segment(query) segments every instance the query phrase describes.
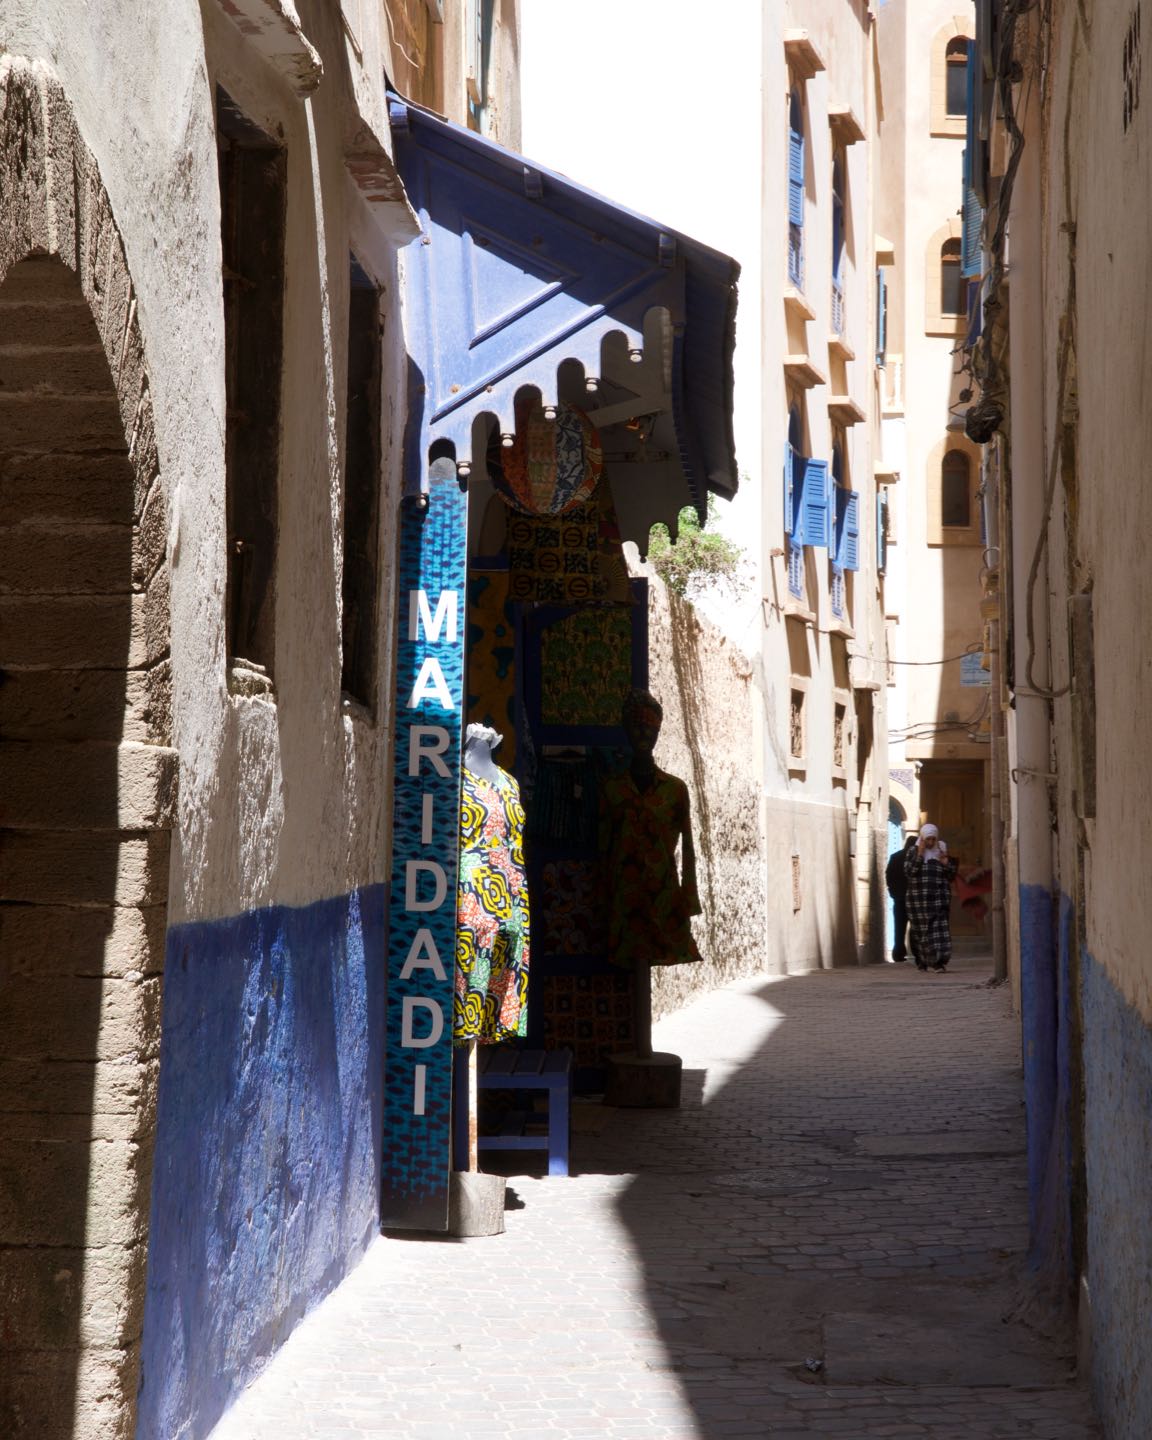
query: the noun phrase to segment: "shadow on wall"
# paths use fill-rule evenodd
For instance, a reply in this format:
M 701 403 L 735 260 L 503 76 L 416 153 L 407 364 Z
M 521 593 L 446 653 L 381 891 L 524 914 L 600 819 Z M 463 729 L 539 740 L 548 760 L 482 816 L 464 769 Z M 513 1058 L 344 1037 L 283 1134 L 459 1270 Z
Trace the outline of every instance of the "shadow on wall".
M 665 1013 L 685 1003 L 691 995 L 762 967 L 766 915 L 759 824 L 759 788 L 752 730 L 751 664 L 683 599 L 669 592 L 657 578 L 650 575 L 650 686 L 666 708 L 658 755 L 660 764 L 685 780 L 690 789 L 702 915 L 695 928 L 704 966 L 671 967 L 654 975 L 654 1014 Z
M 101 338 L 79 276 L 54 257 L 38 252 L 12 267 L 0 288 L 0 623 L 4 636 L 0 716 L 0 1150 L 0 1433 L 35 1440 L 130 1432 L 141 1332 L 162 951 L 175 768 L 169 738 L 164 501 L 147 435 L 137 429 L 130 457 L 121 415 L 145 419 L 146 388 L 119 400 Z M 122 307 L 132 298 L 122 252 L 93 163 L 76 141 L 76 176 L 92 200 L 74 249 L 118 284 Z M 8 75 L 9 111 L 33 152 L 43 137 L 26 106 L 43 103 L 27 73 L 14 68 Z M 141 359 L 135 326 L 103 306 L 105 321 Z M 18 209 L 11 191 L 0 197 L 0 216 Z M 141 384 L 126 353 L 118 369 Z

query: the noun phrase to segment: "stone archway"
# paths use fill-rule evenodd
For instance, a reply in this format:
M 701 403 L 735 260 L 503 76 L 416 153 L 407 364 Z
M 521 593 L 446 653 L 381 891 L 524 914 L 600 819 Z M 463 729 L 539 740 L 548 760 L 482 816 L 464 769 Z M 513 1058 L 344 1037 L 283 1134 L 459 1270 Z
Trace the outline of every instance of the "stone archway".
M 170 745 L 166 504 L 131 276 L 98 167 L 79 136 L 65 95 L 47 69 L 6 57 L 0 61 L 0 1248 L 0 1434 L 39 1440 L 131 1437 L 142 1320 L 168 870 L 177 758 Z

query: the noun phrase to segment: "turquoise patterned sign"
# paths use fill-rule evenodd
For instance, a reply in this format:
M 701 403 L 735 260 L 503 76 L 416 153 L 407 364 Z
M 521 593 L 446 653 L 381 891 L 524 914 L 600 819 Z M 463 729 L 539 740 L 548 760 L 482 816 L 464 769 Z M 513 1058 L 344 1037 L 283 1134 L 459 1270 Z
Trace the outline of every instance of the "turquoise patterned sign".
M 428 493 L 404 498 L 401 517 L 395 744 L 394 813 L 389 934 L 381 1223 L 385 1229 L 447 1230 L 452 1064 L 452 1000 L 455 954 L 466 567 L 466 501 L 451 460 L 433 462 Z

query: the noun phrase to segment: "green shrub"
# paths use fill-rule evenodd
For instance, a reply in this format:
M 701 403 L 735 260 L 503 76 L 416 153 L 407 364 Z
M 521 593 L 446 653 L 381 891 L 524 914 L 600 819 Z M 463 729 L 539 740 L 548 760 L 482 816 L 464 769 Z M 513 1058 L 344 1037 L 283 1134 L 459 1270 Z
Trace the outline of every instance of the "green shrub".
M 671 592 L 682 598 L 692 599 L 715 587 L 739 595 L 747 588 L 747 579 L 743 571 L 745 550 L 714 528 L 715 519 L 714 500 L 710 495 L 705 525 L 701 526 L 695 507 L 687 507 L 680 512 L 678 539 L 672 543 L 667 526 L 659 524 L 652 527 L 649 544 L 648 560 Z

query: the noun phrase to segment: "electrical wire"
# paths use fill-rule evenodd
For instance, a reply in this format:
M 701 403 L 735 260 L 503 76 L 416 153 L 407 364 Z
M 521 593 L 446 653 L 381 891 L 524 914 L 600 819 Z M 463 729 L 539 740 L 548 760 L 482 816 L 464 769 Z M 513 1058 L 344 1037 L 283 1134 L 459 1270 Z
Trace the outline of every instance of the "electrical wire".
M 914 661 L 890 660 L 886 663 L 895 666 L 913 667 L 922 666 L 937 666 L 961 660 L 969 656 L 983 653 L 983 645 L 979 642 L 973 642 L 965 651 L 955 655 L 936 660 Z

